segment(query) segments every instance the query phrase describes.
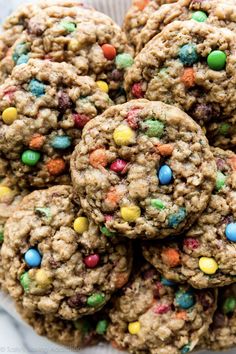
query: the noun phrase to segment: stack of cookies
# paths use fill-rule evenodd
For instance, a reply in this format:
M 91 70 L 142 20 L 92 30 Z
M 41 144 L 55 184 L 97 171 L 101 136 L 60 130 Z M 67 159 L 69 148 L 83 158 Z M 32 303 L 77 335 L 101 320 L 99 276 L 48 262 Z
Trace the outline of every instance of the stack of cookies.
M 177 1 L 135 0 L 125 18 L 123 31 L 107 16 L 74 0 L 51 0 L 23 6 L 6 20 L 1 36 L 0 91 L 0 280 L 1 288 L 12 297 L 21 316 L 41 335 L 75 350 L 108 340 L 115 348 L 137 354 L 182 354 L 201 349 L 226 349 L 236 345 L 236 154 L 236 0 L 181 0 Z

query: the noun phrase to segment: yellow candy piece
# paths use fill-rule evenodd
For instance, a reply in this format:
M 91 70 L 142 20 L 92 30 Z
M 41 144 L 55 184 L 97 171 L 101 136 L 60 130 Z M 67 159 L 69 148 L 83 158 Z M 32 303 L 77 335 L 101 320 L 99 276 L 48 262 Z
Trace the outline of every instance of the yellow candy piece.
M 38 271 L 37 269 L 35 276 L 35 280 L 40 287 L 45 288 L 43 287 L 47 287 L 51 284 L 52 280 L 48 272 L 43 269 L 39 269 Z
M 128 329 L 130 334 L 134 335 L 139 333 L 141 326 L 140 327 L 140 322 L 138 321 L 130 323 L 129 322 Z
M 124 220 L 128 222 L 133 222 L 138 218 L 141 216 L 141 210 L 138 206 L 132 205 L 131 206 L 123 207 L 121 207 L 121 215 Z
M 14 191 L 12 190 L 8 187 L 4 186 L 0 186 L 0 201 L 4 201 L 5 199 L 12 198 L 14 194 Z
M 85 217 L 79 217 L 75 219 L 74 224 L 74 229 L 77 233 L 81 234 L 86 231 L 88 230 L 89 224 L 88 219 Z
M 106 93 L 110 92 L 109 91 L 109 87 L 107 83 L 103 81 L 98 81 L 96 82 L 97 86 L 101 89 L 100 90 Z
M 3 120 L 5 124 L 10 125 L 17 119 L 17 109 L 14 107 L 10 107 L 6 109 L 5 109 L 2 114 L 2 120 Z
M 212 258 L 205 257 L 201 257 L 199 261 L 199 267 L 202 272 L 208 275 L 212 275 L 215 274 L 219 267 L 215 260 Z
M 120 125 L 115 129 L 113 134 L 113 138 L 116 144 L 120 146 L 126 146 L 134 142 L 135 140 L 135 133 L 131 128 L 126 125 Z
M 79 48 L 79 43 L 76 39 L 72 38 L 69 43 L 68 45 L 68 49 L 74 52 L 76 52 Z

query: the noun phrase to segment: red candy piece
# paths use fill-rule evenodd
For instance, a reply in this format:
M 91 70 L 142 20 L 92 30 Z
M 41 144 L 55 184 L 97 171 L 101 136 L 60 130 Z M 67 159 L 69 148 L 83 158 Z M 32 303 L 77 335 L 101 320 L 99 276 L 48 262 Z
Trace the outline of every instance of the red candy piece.
M 109 60 L 113 60 L 116 56 L 116 51 L 115 47 L 109 44 L 105 44 L 101 47 L 103 51 L 103 53 L 105 58 Z
M 128 163 L 121 159 L 118 159 L 116 160 L 111 164 L 110 169 L 111 170 L 114 172 L 123 174 L 127 172 L 127 167 Z
M 105 222 L 108 222 L 113 220 L 113 216 L 111 215 L 104 215 Z
M 129 125 L 132 129 L 138 129 L 139 119 L 139 114 L 141 110 L 142 109 L 136 108 L 133 109 L 128 112 L 128 114 L 126 120 Z
M 144 93 L 142 89 L 142 87 L 140 83 L 135 83 L 132 87 L 132 95 L 136 98 L 142 98 L 144 97 Z
M 194 238 L 186 238 L 184 241 L 184 246 L 189 249 L 193 249 L 191 250 L 197 249 L 200 245 L 200 244 L 199 240 L 198 240 Z
M 153 310 L 154 313 L 157 314 L 164 314 L 170 311 L 171 310 L 171 306 L 167 304 L 163 304 L 155 306 L 155 308 Z
M 73 116 L 74 121 L 75 125 L 75 127 L 79 128 L 83 128 L 87 123 L 90 119 L 90 117 L 84 114 L 80 114 L 74 113 Z
M 12 102 L 14 98 L 14 93 L 16 92 L 17 88 L 14 86 L 10 86 L 12 87 L 8 87 L 4 92 L 4 99 L 6 99 L 10 102 Z
M 84 262 L 87 267 L 90 268 L 95 268 L 98 264 L 100 260 L 100 256 L 97 254 L 92 254 L 94 255 L 90 255 L 84 258 Z

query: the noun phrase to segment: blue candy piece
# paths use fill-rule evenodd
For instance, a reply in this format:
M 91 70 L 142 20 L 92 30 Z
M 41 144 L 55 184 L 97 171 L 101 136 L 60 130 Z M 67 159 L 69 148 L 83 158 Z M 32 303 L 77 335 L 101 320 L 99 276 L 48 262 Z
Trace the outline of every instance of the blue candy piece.
M 23 54 L 27 54 L 29 52 L 28 47 L 26 43 L 21 43 L 16 46 L 13 54 L 12 57 L 15 63 L 17 63 L 18 60 Z
M 34 96 L 39 97 L 45 94 L 45 85 L 39 81 L 35 79 L 32 79 L 29 84 L 29 89 Z
M 190 352 L 190 345 L 188 344 L 184 346 L 183 346 L 181 350 L 181 354 L 186 354 Z
M 185 292 L 179 291 L 176 293 L 175 300 L 176 302 L 179 307 L 183 309 L 188 309 L 194 306 L 195 304 L 195 299 L 194 294 L 190 291 Z
M 51 145 L 52 147 L 56 149 L 66 149 L 71 146 L 71 138 L 68 136 L 57 136 L 52 140 Z
M 176 283 L 167 279 L 163 277 L 161 279 L 161 283 L 165 286 L 171 287 L 176 285 Z
M 16 65 L 26 64 L 28 62 L 29 58 L 28 54 L 22 54 L 18 59 L 16 62 Z
M 185 219 L 186 215 L 186 209 L 184 208 L 179 208 L 178 212 L 177 212 L 173 214 L 169 215 L 168 220 L 168 226 L 172 228 L 175 228 Z
M 167 185 L 171 183 L 173 176 L 173 174 L 171 168 L 167 165 L 163 165 L 160 169 L 158 173 L 158 179 L 159 177 L 160 184 L 165 185 Z
M 33 248 L 31 248 L 25 253 L 24 258 L 24 259 L 26 263 L 30 268 L 34 268 L 40 266 L 42 258 L 38 250 Z
M 227 225 L 226 228 L 225 232 L 226 236 L 229 241 L 236 242 L 236 223 L 231 223 Z
M 179 58 L 184 65 L 187 66 L 191 66 L 195 63 L 198 62 L 199 58 L 196 49 L 196 45 L 194 44 L 188 43 L 190 44 L 186 44 L 180 48 L 179 53 Z

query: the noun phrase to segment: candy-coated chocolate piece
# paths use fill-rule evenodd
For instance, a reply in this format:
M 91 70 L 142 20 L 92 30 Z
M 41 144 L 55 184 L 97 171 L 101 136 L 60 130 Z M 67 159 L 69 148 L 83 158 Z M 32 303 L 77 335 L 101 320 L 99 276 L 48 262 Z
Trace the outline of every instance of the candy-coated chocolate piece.
M 21 157 L 21 161 L 26 165 L 30 166 L 34 166 L 39 162 L 41 155 L 39 152 L 31 150 L 27 150 L 25 151 L 24 151 Z
M 25 292 L 29 292 L 30 288 L 30 285 L 31 281 L 29 275 L 29 274 L 30 273 L 26 272 L 22 274 L 20 278 L 20 282 Z
M 40 269 L 36 271 L 35 278 L 36 283 L 42 288 L 47 288 L 50 284 L 51 286 L 52 281 L 51 277 L 49 273 L 43 269 Z
M 181 290 L 176 293 L 176 295 L 175 300 L 178 306 L 182 308 L 183 309 L 188 309 L 194 306 L 196 301 L 195 298 L 194 294 L 191 291 L 183 292 Z
M 105 81 L 99 80 L 101 81 L 97 81 L 96 83 L 100 90 L 106 93 L 110 92 L 109 91 L 109 87 L 108 85 Z
M 208 18 L 207 14 L 205 12 L 201 11 L 196 11 L 192 13 L 192 19 L 198 22 L 205 22 Z
M 128 327 L 129 333 L 133 335 L 138 334 L 141 328 L 140 322 L 138 321 L 130 323 L 129 323 Z
M 199 261 L 199 267 L 202 272 L 208 275 L 212 275 L 216 273 L 219 267 L 217 263 L 213 258 L 205 257 L 201 257 Z
M 226 64 L 227 57 L 225 53 L 225 52 L 218 50 L 214 50 L 216 51 L 213 51 L 208 55 L 207 60 L 208 65 L 212 70 L 219 71 L 224 69 Z
M 135 142 L 135 133 L 129 126 L 125 125 L 120 125 L 115 129 L 113 134 L 113 138 L 116 144 L 120 146 L 127 146 Z
M 236 223 L 231 223 L 227 225 L 226 228 L 225 232 L 226 236 L 229 241 L 236 242 Z
M 89 226 L 89 222 L 87 218 L 85 217 L 79 217 L 75 219 L 73 226 L 75 231 L 80 234 L 85 233 L 83 232 L 88 231 Z
M 159 170 L 158 175 L 159 181 L 161 185 L 167 185 L 171 183 L 173 178 L 173 174 L 171 168 L 167 165 L 163 165 Z
M 106 332 L 108 327 L 108 323 L 109 324 L 107 320 L 100 320 L 97 324 L 96 329 L 96 333 L 100 335 L 104 335 Z
M 91 255 L 90 255 L 84 258 L 84 262 L 87 267 L 90 268 L 95 268 L 98 264 L 100 260 L 100 258 L 99 254 L 93 254 Z
M 113 60 L 116 56 L 116 49 L 113 45 L 109 44 L 103 44 L 101 47 L 105 58 L 109 60 Z
M 133 222 L 137 220 L 141 215 L 141 210 L 138 206 L 134 205 L 130 205 L 130 206 L 121 207 L 121 215 L 123 219 L 124 220 L 128 222 Z
M 184 66 L 191 66 L 199 61 L 199 57 L 196 50 L 196 45 L 191 43 L 188 44 L 186 44 L 180 48 L 179 53 L 179 57 Z
M 3 112 L 2 115 L 2 119 L 5 124 L 10 125 L 16 120 L 18 115 L 17 110 L 15 107 L 8 107 L 10 108 L 6 108 Z
M 39 97 L 45 94 L 45 87 L 43 83 L 35 79 L 32 79 L 29 84 L 29 91 L 31 91 L 31 92 L 34 96 Z
M 65 135 L 66 136 L 58 136 L 54 137 L 51 143 L 51 145 L 53 148 L 61 150 L 69 148 L 71 145 L 71 139 L 70 137 Z
M 89 297 L 88 297 L 87 301 L 87 305 L 91 307 L 97 307 L 101 305 L 103 304 L 101 303 L 103 303 L 105 299 L 105 295 L 101 293 L 96 293 L 94 294 Z
M 131 55 L 127 53 L 121 53 L 123 54 L 118 54 L 116 57 L 116 61 L 115 59 L 117 69 L 125 69 L 131 66 L 132 66 L 132 65 L 134 61 Z
M 31 248 L 25 253 L 24 258 L 25 261 L 27 265 L 31 268 L 35 268 L 40 266 L 41 265 L 42 257 L 38 250 L 33 248 Z

